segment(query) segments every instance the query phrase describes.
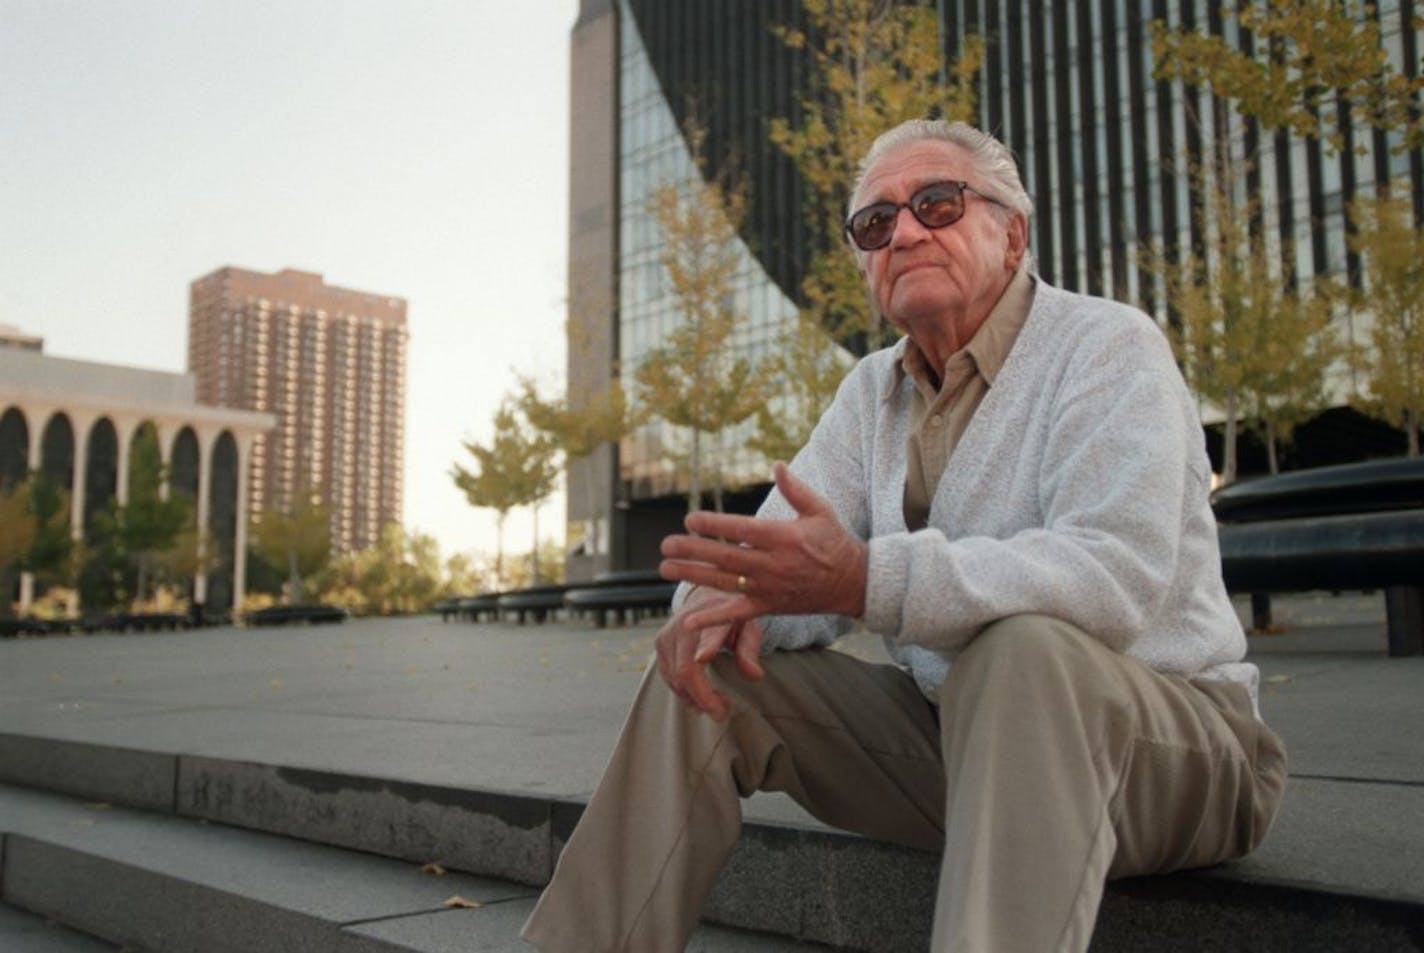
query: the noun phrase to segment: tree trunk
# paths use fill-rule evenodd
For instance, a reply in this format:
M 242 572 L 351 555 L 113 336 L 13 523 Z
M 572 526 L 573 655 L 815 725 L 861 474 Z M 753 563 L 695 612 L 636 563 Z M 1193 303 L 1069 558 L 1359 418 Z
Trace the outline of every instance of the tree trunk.
M 0 619 L 7 619 L 12 617 L 13 611 L 15 592 L 18 575 L 12 568 L 0 569 Z
M 136 586 L 132 601 L 135 606 L 141 604 L 145 598 L 148 573 L 147 569 L 148 557 L 146 553 L 139 553 L 138 558 L 138 566 Z
M 688 498 L 688 513 L 694 512 L 701 507 L 700 458 L 701 431 L 695 427 L 692 430 L 692 447 L 690 461 L 690 482 Z
M 1420 457 L 1420 422 L 1418 412 L 1413 409 L 1408 409 L 1405 415 L 1405 427 L 1407 438 L 1407 457 Z
M 533 547 L 531 551 L 531 576 L 533 585 L 541 585 L 541 579 L 539 559 L 538 504 L 534 503 L 532 507 L 533 515 Z
M 718 513 L 724 512 L 723 462 L 725 458 L 723 451 L 723 431 L 718 430 L 716 437 L 716 445 L 715 449 L 717 465 L 713 473 L 714 510 Z
M 1271 475 L 1276 475 L 1279 471 L 1276 436 L 1275 435 L 1275 427 L 1269 419 L 1266 423 L 1266 441 L 1268 457 L 1269 471 Z
M 595 470 L 593 463 L 593 456 L 585 457 L 588 462 L 588 472 L 584 483 L 586 491 L 586 501 L 591 529 L 591 539 L 587 541 L 586 552 L 591 558 L 591 572 L 596 575 L 599 571 L 597 559 L 599 555 L 600 535 L 600 516 L 598 498 L 594 484 L 593 477 Z
M 296 547 L 288 547 L 288 569 L 289 573 L 287 585 L 288 591 L 288 605 L 294 605 L 301 602 L 301 579 L 298 571 Z
M 1235 481 L 1237 470 L 1237 432 L 1236 409 L 1237 398 L 1236 391 L 1228 391 L 1225 412 L 1223 459 L 1223 467 L 1221 477 L 1222 485 L 1229 485 Z
M 496 585 L 499 589 L 503 589 L 504 585 L 504 580 L 502 568 L 502 539 L 506 515 L 504 511 L 499 511 L 497 518 L 497 546 L 495 572 L 496 578 Z

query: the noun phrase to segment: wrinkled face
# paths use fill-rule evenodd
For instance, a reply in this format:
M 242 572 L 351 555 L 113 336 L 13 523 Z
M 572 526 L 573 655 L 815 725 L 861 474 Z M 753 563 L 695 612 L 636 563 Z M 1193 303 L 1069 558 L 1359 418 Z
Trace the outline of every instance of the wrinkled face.
M 991 310 L 1022 260 L 1026 243 L 1026 223 L 1022 215 L 1012 213 L 971 192 L 965 192 L 964 216 L 952 225 L 937 229 L 926 228 L 906 209 L 899 210 L 894 233 L 888 246 L 856 255 L 877 310 L 898 329 L 920 342 L 922 334 L 950 322 L 958 326 L 964 341 Z M 916 140 L 881 157 L 868 172 L 851 207 L 857 209 L 877 201 L 907 202 L 912 194 L 927 185 L 948 180 L 964 180 L 972 187 L 993 194 L 980 180 L 966 153 L 953 143 Z

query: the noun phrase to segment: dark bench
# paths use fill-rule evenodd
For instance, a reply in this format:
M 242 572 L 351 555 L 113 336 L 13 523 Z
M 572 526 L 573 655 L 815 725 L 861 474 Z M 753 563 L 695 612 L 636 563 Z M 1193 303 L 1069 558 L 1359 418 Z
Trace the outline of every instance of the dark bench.
M 483 616 L 487 615 L 491 621 L 497 621 L 499 617 L 498 599 L 502 593 L 485 593 L 477 596 L 459 598 L 457 610 L 459 617 L 471 622 L 479 622 Z
M 1269 592 L 1317 590 L 1385 590 L 1389 653 L 1393 656 L 1424 655 L 1424 458 L 1403 458 L 1313 469 L 1242 482 L 1219 490 L 1212 499 L 1218 521 L 1223 573 L 1229 591 L 1252 593 L 1253 623 L 1260 629 L 1269 623 Z
M 668 613 L 676 584 L 662 579 L 657 573 L 635 572 L 605 574 L 597 578 L 593 584 L 571 588 L 564 596 L 564 605 L 572 613 L 593 615 L 597 627 L 604 628 L 611 613 L 620 625 L 629 620 L 637 621 L 645 615 L 659 615 Z
M 246 613 L 244 617 L 247 626 L 265 626 L 286 625 L 299 623 L 324 624 L 343 622 L 349 617 L 345 608 L 328 604 L 298 604 L 296 605 L 274 605 Z
M 499 613 L 515 613 L 518 623 L 523 624 L 526 620 L 526 616 L 532 616 L 536 622 L 544 622 L 563 608 L 563 596 L 570 587 L 566 584 L 550 584 L 530 587 L 501 594 L 497 597 L 497 605 Z
M 19 617 L 21 618 L 0 619 L 0 637 L 13 637 L 23 635 L 43 635 L 69 633 L 77 623 L 76 620 L 62 619 L 48 620 L 31 617 Z
M 137 632 L 170 631 L 189 627 L 191 623 L 189 615 L 176 613 L 143 613 L 112 612 L 85 615 L 76 625 L 86 634 L 94 634 L 100 632 L 112 632 L 116 633 Z

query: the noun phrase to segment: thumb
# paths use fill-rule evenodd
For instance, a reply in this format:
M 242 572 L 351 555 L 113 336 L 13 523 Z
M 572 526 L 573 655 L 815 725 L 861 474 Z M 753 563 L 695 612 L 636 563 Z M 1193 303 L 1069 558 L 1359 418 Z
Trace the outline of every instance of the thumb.
M 785 463 L 777 462 L 774 467 L 774 476 L 777 488 L 785 499 L 789 502 L 799 515 L 806 516 L 816 515 L 829 510 L 829 503 L 808 485 L 793 474 Z

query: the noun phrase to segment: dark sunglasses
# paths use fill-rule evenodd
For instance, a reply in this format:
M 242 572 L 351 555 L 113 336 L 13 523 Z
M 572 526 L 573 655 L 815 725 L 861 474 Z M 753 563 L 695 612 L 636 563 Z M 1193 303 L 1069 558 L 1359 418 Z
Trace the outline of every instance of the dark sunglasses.
M 965 210 L 964 192 L 970 192 L 993 204 L 1005 207 L 1003 203 L 969 186 L 966 182 L 950 180 L 927 185 L 911 195 L 909 201 L 901 203 L 886 201 L 870 204 L 853 213 L 844 223 L 844 231 L 854 246 L 866 252 L 884 247 L 891 242 L 901 208 L 908 208 L 916 220 L 927 229 L 938 229 L 952 225 L 961 219 Z

